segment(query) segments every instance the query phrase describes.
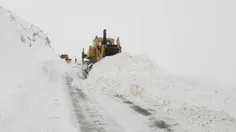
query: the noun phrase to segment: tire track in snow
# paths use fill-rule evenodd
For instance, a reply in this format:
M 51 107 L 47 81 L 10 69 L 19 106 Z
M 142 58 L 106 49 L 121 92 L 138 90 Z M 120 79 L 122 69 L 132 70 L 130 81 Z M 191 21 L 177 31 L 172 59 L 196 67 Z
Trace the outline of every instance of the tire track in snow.
M 153 118 L 153 116 L 151 112 L 149 111 L 154 111 L 149 109 L 148 110 L 141 107 L 137 105 L 130 101 L 129 101 L 121 95 L 113 95 L 117 98 L 121 99 L 123 103 L 130 105 L 130 108 L 134 111 L 142 116 L 147 117 L 147 121 L 150 122 L 146 125 L 149 125 L 149 128 L 146 128 L 148 129 L 144 131 L 152 132 L 150 131 L 165 132 L 174 132 L 171 128 L 177 124 L 172 125 L 174 124 L 168 124 L 164 121 L 162 120 L 158 120 L 155 118 Z M 78 78 L 79 79 L 86 79 L 81 75 L 83 75 L 81 70 L 78 65 L 78 70 L 76 71 L 76 75 Z M 133 131 L 139 131 L 141 130 L 136 129 L 136 130 L 135 129 L 131 131 Z M 85 95 L 84 93 L 80 96 L 84 96 Z M 77 90 L 81 92 L 83 91 L 79 90 Z M 112 99 L 112 98 L 113 97 L 109 98 Z M 137 124 L 138 126 L 138 123 Z
M 125 131 L 118 127 L 118 125 L 113 121 L 108 119 L 102 114 L 100 109 L 99 109 L 97 104 L 93 103 L 86 95 L 82 90 L 72 86 L 72 83 L 73 79 L 69 76 L 66 77 L 67 85 L 69 88 L 73 103 L 74 108 L 75 110 L 76 118 L 79 124 L 80 128 L 82 132 L 125 132 Z
M 158 132 L 174 132 L 171 128 L 177 124 L 168 124 L 164 121 L 162 120 L 158 120 L 155 118 L 153 118 L 153 114 L 150 112 L 154 110 L 146 109 L 145 109 L 139 106 L 128 100 L 121 95 L 113 95 L 117 98 L 121 99 L 121 101 L 122 101 L 120 105 L 122 105 L 122 102 L 129 105 L 129 109 L 130 108 L 137 113 L 145 118 L 145 116 L 147 120 L 146 120 L 147 122 L 144 121 L 143 123 L 144 123 L 148 126 L 145 131 L 149 132 L 153 131 Z M 73 88 L 77 91 L 81 98 L 82 98 L 88 101 L 88 99 L 85 93 L 80 89 Z M 78 69 L 79 65 L 77 68 L 78 68 L 77 71 L 75 73 L 79 80 L 80 79 L 85 79 L 82 75 L 83 75 L 80 68 L 79 67 Z M 136 132 L 136 131 L 140 132 L 144 130 L 145 129 L 141 128 L 139 129 L 135 128 L 132 130 L 129 129 L 128 131 Z M 140 120 L 132 120 L 138 123 L 137 124 L 133 122 L 131 126 L 128 127 L 132 127 L 133 124 L 135 124 L 139 126 L 140 121 L 143 122 Z M 127 115 L 126 118 L 124 115 L 125 119 L 124 120 L 128 119 L 127 118 Z M 122 132 L 125 132 L 125 130 L 122 130 Z M 121 116 L 123 115 L 120 112 Z M 112 98 L 113 97 L 109 98 L 112 99 Z M 132 115 L 131 112 L 130 114 Z M 108 132 L 110 132 L 109 130 Z
M 152 116 L 152 113 L 148 110 L 141 107 L 126 99 L 121 95 L 116 95 L 114 96 L 122 100 L 123 103 L 130 105 L 130 108 L 134 110 L 136 112 L 144 116 L 148 116 L 151 118 L 149 119 L 152 124 L 151 123 L 150 127 L 156 127 L 160 129 L 163 129 L 169 132 L 175 132 L 170 128 L 177 125 L 178 124 L 168 124 L 164 121 L 162 120 L 158 120 L 152 117 L 149 116 Z
M 74 88 L 71 84 L 73 80 L 68 76 L 66 78 L 68 88 L 69 87 L 71 98 L 72 96 L 73 105 L 75 110 L 76 118 L 79 124 L 80 128 L 82 132 L 104 132 L 106 131 L 102 129 L 95 126 L 90 122 L 88 120 L 88 115 L 86 115 L 85 110 L 89 108 L 83 108 L 86 102 L 87 101 L 88 101 L 85 95 L 82 91 L 74 90 L 77 88 Z

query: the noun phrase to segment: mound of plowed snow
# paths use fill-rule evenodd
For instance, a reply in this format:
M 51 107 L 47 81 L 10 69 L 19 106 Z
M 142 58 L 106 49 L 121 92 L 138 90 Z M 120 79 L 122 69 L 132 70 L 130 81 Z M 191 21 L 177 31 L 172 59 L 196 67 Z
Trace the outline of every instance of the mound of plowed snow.
M 115 96 L 121 97 L 126 99 L 145 108 L 155 109 L 157 118 L 166 119 L 171 119 L 184 128 L 189 131 L 197 131 L 201 132 L 206 131 L 214 132 L 218 131 L 223 132 L 229 131 L 232 132 L 236 131 L 236 120 L 235 122 L 236 112 L 235 101 L 236 87 L 224 85 L 217 83 L 193 78 L 188 78 L 170 74 L 157 66 L 155 63 L 145 56 L 132 56 L 126 53 L 122 53 L 111 57 L 107 57 L 94 65 L 87 80 L 84 81 L 86 90 L 90 92 L 101 92 Z
M 29 132 L 36 131 L 40 132 L 53 131 L 61 132 L 70 131 L 70 132 L 75 131 L 75 127 L 72 122 L 71 113 L 68 108 L 71 106 L 67 97 L 66 85 L 62 81 L 62 74 L 66 69 L 63 63 L 55 53 L 50 45 L 50 41 L 46 35 L 38 28 L 24 21 L 19 17 L 4 8 L 0 7 L 0 57 L 1 55 L 0 74 L 0 132 Z

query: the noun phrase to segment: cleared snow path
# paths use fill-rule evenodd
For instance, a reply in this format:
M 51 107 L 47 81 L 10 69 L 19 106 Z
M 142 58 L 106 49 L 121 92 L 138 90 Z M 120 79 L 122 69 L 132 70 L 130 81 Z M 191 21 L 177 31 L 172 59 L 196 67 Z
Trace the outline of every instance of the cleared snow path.
M 141 107 L 136 105 L 131 102 L 126 100 L 121 96 L 113 97 L 109 95 L 99 94 L 101 95 L 95 95 L 94 93 L 94 97 L 98 97 L 96 99 L 102 106 L 107 113 L 119 124 L 128 132 L 174 132 L 171 127 L 177 125 L 175 124 L 168 124 L 165 122 L 161 120 L 156 120 L 153 116 L 150 110 Z
M 66 78 L 67 84 L 70 90 L 72 99 L 76 114 L 78 123 L 82 132 L 94 132 L 92 131 L 101 132 L 145 132 L 173 132 L 172 127 L 178 125 L 174 123 L 169 124 L 164 121 L 160 120 L 156 120 L 149 109 L 142 108 L 127 100 L 118 95 L 114 96 L 109 95 L 105 94 L 101 94 L 100 92 L 90 92 L 85 89 L 82 84 L 80 66 L 78 65 L 73 68 L 70 74 Z
M 73 79 L 69 76 L 66 77 L 67 84 L 69 88 L 73 103 L 77 120 L 79 125 L 82 132 L 124 132 L 124 130 L 120 127 L 112 120 L 107 116 L 99 105 L 88 97 L 82 90 L 76 87 L 72 86 L 72 83 Z
M 195 95 L 197 89 L 202 89 L 202 92 L 198 94 L 199 98 L 198 103 L 204 104 L 204 101 L 210 101 L 205 98 L 201 99 L 206 93 L 207 88 L 211 92 L 210 97 L 214 97 L 214 87 L 210 87 L 211 85 L 207 87 L 200 83 L 200 85 L 187 81 L 183 81 L 175 76 L 170 75 L 166 73 L 159 68 L 154 66 L 155 64 L 151 63 L 151 61 L 142 57 L 133 57 L 125 54 L 121 54 L 109 59 L 108 57 L 94 66 L 89 76 L 86 80 L 80 79 L 82 75 L 80 69 L 80 65 L 73 67 L 69 76 L 74 79 L 71 81 L 71 85 L 75 90 L 83 92 L 89 100 L 86 107 L 98 110 L 97 114 L 108 118 L 103 118 L 106 123 L 114 122 L 113 126 L 125 129 L 121 131 L 132 132 L 150 132 L 154 131 L 159 132 L 235 132 L 236 128 L 236 120 L 225 111 L 216 109 L 213 107 L 206 107 L 192 103 L 190 101 L 195 99 L 195 96 L 192 97 L 188 95 Z M 218 98 L 214 98 L 213 104 L 217 103 L 222 104 Z M 94 108 L 87 105 L 89 101 L 94 104 Z M 177 97 L 176 95 L 184 95 L 183 99 Z M 234 96 L 227 94 L 226 97 L 234 97 Z M 108 125 L 103 127 L 104 129 L 108 126 L 113 127 Z M 77 104 L 81 106 L 81 101 Z M 214 105 L 219 107 L 223 105 Z M 221 89 L 226 89 L 223 86 Z M 231 106 L 234 110 L 234 105 Z M 172 85 L 176 83 L 179 85 Z M 96 118 L 100 121 L 102 119 Z

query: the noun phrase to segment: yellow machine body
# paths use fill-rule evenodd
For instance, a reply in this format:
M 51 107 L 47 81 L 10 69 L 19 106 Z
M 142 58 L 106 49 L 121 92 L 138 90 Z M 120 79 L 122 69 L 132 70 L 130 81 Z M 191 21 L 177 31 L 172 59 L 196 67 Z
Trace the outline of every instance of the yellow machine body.
M 83 49 L 82 56 L 82 62 L 85 63 L 93 64 L 99 61 L 105 57 L 107 56 L 111 56 L 121 52 L 121 49 L 119 37 L 117 39 L 111 38 L 107 38 L 106 35 L 106 30 L 104 30 L 103 33 L 103 37 L 97 37 L 97 35 L 93 41 L 93 45 L 90 45 L 88 49 L 87 54 L 84 53 L 84 51 Z M 90 70 L 89 67 L 88 69 Z

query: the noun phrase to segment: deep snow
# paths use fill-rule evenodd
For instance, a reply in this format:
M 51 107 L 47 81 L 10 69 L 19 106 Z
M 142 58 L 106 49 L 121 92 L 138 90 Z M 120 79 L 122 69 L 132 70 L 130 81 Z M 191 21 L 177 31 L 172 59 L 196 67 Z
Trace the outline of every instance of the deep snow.
M 50 46 L 50 42 L 48 38 L 39 28 L 24 21 L 13 13 L 1 7 L 0 8 L 0 54 L 1 58 L 0 73 L 0 124 L 0 132 L 33 132 L 31 131 L 39 132 L 60 132 L 71 131 L 69 132 L 77 131 L 77 127 L 74 120 L 73 111 L 67 88 L 62 77 L 63 73 L 67 70 L 67 65 L 62 61 L 59 58 Z
M 126 53 L 122 53 L 111 57 L 107 57 L 95 64 L 86 80 L 81 79 L 81 65 L 77 64 L 67 64 L 58 57 L 50 45 L 50 41 L 46 35 L 38 28 L 24 21 L 9 11 L 0 7 L 0 56 L 3 58 L 0 67 L 0 79 L 5 81 L 0 81 L 0 132 L 30 132 L 34 131 L 63 132 L 67 131 L 72 132 L 83 130 L 100 131 L 114 131 L 141 132 L 145 131 L 174 132 L 236 132 L 236 106 L 235 101 L 236 87 L 232 85 L 225 85 L 217 82 L 192 78 L 171 74 L 160 68 L 146 56 L 132 56 Z
M 236 119 L 235 121 L 236 113 L 235 101 L 236 87 L 234 86 L 221 84 L 220 82 L 217 82 L 186 77 L 178 75 L 173 75 L 158 67 L 155 63 L 145 56 L 132 56 L 127 53 L 122 53 L 111 57 L 107 57 L 98 63 L 96 63 L 90 73 L 88 78 L 77 85 L 89 94 L 93 93 L 97 100 L 100 100 L 100 103 L 106 105 L 108 102 L 111 108 L 113 103 L 109 103 L 106 99 L 102 99 L 106 94 L 113 98 L 119 98 L 124 101 L 132 102 L 131 103 L 146 109 L 150 109 L 152 115 L 149 117 L 150 121 L 160 120 L 170 124 L 168 125 L 173 126 L 173 131 L 188 131 L 203 132 L 207 131 L 214 132 L 224 132 L 228 131 L 232 132 L 236 131 Z M 119 117 L 122 114 L 118 114 Z

